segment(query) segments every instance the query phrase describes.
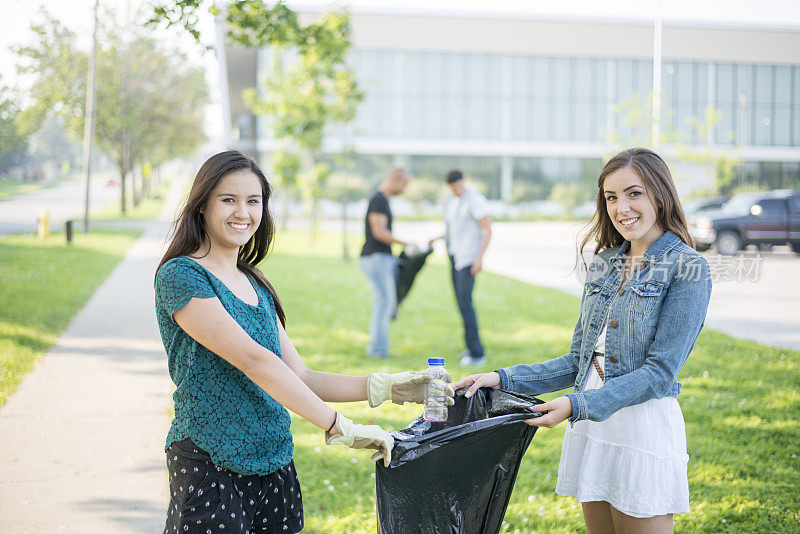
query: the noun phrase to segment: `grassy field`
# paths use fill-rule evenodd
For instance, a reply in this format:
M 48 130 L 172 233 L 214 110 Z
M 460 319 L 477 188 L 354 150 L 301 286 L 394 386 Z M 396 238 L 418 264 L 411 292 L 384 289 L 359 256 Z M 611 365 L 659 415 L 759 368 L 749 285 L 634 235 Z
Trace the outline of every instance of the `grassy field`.
M 34 182 L 25 182 L 9 179 L 4 179 L 0 178 L 0 200 L 4 200 L 17 195 L 35 192 L 49 186 L 52 183 Z
M 689 471 L 692 513 L 677 519 L 677 531 L 692 533 L 775 533 L 800 531 L 797 519 L 800 499 L 800 353 L 737 340 L 715 332 L 704 331 L 682 374 L 683 392 L 680 399 L 687 425 L 690 458 Z M 374 370 L 393 371 L 425 368 L 427 355 L 441 355 L 449 359 L 447 367 L 456 379 L 469 373 L 454 362 L 463 348 L 460 320 L 445 265 L 437 259 L 425 266 L 391 330 L 391 360 L 375 360 L 364 357 L 371 300 L 367 283 L 355 260 L 341 261 L 341 239 L 328 235 L 312 254 L 306 247 L 307 234 L 280 231 L 275 252 L 261 267 L 279 291 L 288 315 L 287 330 L 309 367 L 328 371 L 365 374 Z M 480 275 L 475 294 L 483 338 L 490 363 L 484 370 L 515 363 L 539 361 L 562 353 L 567 348 L 580 301 L 562 293 L 485 273 Z M 308 533 L 375 532 L 373 465 L 365 452 L 325 446 L 318 428 L 294 417 L 295 460 L 303 488 Z M 505 519 L 504 532 L 557 533 L 585 532 L 578 504 L 572 499 L 556 496 L 554 492 L 563 424 L 553 430 L 539 429 L 525 457 Z M 380 424 L 389 429 L 401 429 L 422 411 L 416 406 L 387 404 L 372 410 L 363 402 L 336 406 L 356 422 Z M 546 401 L 557 394 L 541 395 Z
M 46 181 L 26 182 L 17 180 L 10 177 L 0 177 L 0 200 L 4 200 L 19 195 L 32 193 L 46 188 L 53 187 L 64 181 L 74 181 L 82 179 L 81 171 L 72 171 L 60 174 L 57 178 Z M 99 173 L 102 175 L 106 173 Z
M 63 233 L 53 234 L 43 241 L 28 235 L 0 237 L 0 334 L 0 407 L 26 374 L 32 369 L 36 361 L 43 355 L 124 255 L 139 233 L 113 232 L 97 230 L 88 234 L 76 233 L 72 246 L 65 246 Z
M 126 220 L 156 220 L 163 206 L 165 197 L 169 189 L 170 183 L 165 181 L 153 192 L 149 198 L 145 198 L 141 200 L 138 206 L 134 207 L 130 195 L 128 196 L 127 211 L 124 217 L 120 213 L 120 201 L 118 200 L 102 208 L 93 211 L 91 217 L 92 221 L 101 221 L 125 219 Z

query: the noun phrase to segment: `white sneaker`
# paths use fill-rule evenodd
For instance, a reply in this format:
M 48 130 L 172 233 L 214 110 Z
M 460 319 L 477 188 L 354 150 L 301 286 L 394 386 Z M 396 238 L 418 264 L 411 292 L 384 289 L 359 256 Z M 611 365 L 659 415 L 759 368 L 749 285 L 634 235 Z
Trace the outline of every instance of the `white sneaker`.
M 471 356 L 470 352 L 465 350 L 466 354 L 461 358 L 460 363 L 461 366 L 478 366 L 486 364 L 486 358 L 485 356 L 477 358 Z

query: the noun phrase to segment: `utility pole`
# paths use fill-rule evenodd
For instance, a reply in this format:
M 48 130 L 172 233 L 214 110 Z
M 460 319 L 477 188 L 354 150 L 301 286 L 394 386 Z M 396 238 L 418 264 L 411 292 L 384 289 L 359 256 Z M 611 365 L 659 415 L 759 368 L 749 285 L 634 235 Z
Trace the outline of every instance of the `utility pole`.
M 85 118 L 83 148 L 84 200 L 83 229 L 86 234 L 89 230 L 90 193 L 91 161 L 91 157 L 92 141 L 94 129 L 94 109 L 95 75 L 97 40 L 97 27 L 99 0 L 95 0 L 94 17 L 93 40 L 89 63 L 85 109 Z
M 653 87 L 652 110 L 652 149 L 658 151 L 660 147 L 660 118 L 661 96 L 662 44 L 662 9 L 663 5 L 662 0 L 657 0 L 654 27 L 653 66 Z
M 224 23 L 226 14 L 225 8 L 221 8 L 215 16 L 215 28 L 216 46 L 215 48 L 218 66 L 220 99 L 223 123 L 223 145 L 226 150 L 231 147 L 231 112 L 229 90 L 229 85 L 226 55 L 226 37 Z

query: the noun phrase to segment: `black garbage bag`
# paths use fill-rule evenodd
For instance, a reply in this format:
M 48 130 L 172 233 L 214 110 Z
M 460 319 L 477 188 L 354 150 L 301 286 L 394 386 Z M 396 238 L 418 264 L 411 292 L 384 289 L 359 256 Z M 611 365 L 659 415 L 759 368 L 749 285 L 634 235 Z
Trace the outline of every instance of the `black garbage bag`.
M 396 274 L 397 307 L 404 299 L 410 290 L 416 276 L 423 266 L 428 256 L 432 253 L 433 249 L 429 248 L 421 251 L 415 247 L 416 250 L 406 250 L 402 251 L 398 258 Z
M 454 406 L 449 409 L 448 421 L 437 423 L 427 422 L 420 416 L 404 430 L 392 433 L 395 443 L 389 468 L 379 461 L 376 465 L 377 520 L 378 534 L 483 534 L 499 532 L 522 458 L 537 428 L 521 422 L 539 415 L 534 406 L 543 402 L 539 399 L 502 390 L 481 389 L 468 399 L 463 395 L 467 388 L 463 388 L 456 393 Z

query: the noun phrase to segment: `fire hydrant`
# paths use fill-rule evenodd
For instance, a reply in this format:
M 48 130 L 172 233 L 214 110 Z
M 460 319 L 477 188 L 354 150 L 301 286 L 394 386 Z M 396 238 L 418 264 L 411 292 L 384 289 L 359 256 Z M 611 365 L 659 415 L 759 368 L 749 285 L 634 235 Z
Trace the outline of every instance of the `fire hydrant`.
M 46 209 L 42 209 L 39 213 L 38 220 L 38 238 L 43 239 L 49 234 L 49 230 L 50 214 Z

